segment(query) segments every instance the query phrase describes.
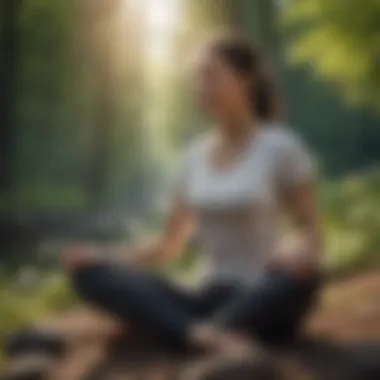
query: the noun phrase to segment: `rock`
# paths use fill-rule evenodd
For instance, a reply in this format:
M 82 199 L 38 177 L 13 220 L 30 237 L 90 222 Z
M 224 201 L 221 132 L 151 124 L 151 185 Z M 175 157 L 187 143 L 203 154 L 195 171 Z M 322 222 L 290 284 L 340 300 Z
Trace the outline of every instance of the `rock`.
M 182 376 L 181 380 L 230 380 L 232 379 L 247 380 L 255 379 L 260 380 L 281 380 L 282 378 L 276 366 L 269 362 L 264 361 L 260 358 L 248 357 L 250 358 L 234 359 L 229 359 L 217 358 L 192 365 L 195 366 Z

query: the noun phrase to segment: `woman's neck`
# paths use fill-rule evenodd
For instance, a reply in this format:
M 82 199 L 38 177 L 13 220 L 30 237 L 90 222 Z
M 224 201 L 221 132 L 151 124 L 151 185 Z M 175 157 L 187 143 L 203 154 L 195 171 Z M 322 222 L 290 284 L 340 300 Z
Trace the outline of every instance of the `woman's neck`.
M 220 123 L 220 130 L 223 140 L 231 144 L 238 144 L 246 140 L 247 136 L 251 134 L 254 129 L 256 129 L 257 123 L 255 119 L 250 112 L 244 114 L 238 115 L 228 120 L 224 120 L 224 121 Z

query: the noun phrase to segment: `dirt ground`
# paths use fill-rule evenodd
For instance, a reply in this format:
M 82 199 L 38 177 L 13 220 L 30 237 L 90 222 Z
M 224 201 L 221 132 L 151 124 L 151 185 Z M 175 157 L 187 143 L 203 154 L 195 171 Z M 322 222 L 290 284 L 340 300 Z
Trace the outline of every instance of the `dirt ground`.
M 312 312 L 306 328 L 308 334 L 322 339 L 334 342 L 364 342 L 375 341 L 380 342 L 380 270 L 378 270 L 345 279 L 335 280 L 326 285 L 321 294 L 321 298 L 318 307 Z M 125 375 L 131 372 L 127 370 L 124 355 L 121 361 L 114 357 L 109 367 L 100 378 L 107 379 L 137 378 L 134 376 L 129 377 Z M 138 373 L 142 371 L 144 376 L 139 378 L 150 379 L 166 379 L 166 369 L 159 371 L 156 365 L 148 366 L 144 360 L 144 369 L 139 369 Z M 153 376 L 145 374 L 145 369 L 151 372 L 152 368 L 156 374 Z M 339 379 L 347 379 L 347 376 L 336 376 L 330 378 Z M 310 378 L 304 375 L 298 376 L 290 378 Z M 170 364 L 168 373 L 172 370 Z M 112 364 L 115 360 L 116 366 Z M 363 376 L 358 376 L 361 380 Z M 81 365 L 82 357 L 79 364 Z M 323 379 L 327 377 L 322 376 Z
M 320 303 L 316 310 L 311 317 L 307 327 L 314 335 L 321 335 L 344 341 L 369 340 L 375 340 L 380 341 L 380 270 L 377 270 L 346 279 L 336 280 L 327 286 L 321 295 Z

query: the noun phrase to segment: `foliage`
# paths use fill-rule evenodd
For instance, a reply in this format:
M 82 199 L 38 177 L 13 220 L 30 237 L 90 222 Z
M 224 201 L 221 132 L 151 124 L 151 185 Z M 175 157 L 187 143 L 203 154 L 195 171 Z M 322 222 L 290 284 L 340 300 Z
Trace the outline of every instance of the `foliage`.
M 18 211 L 27 214 L 50 212 L 65 211 L 69 210 L 78 211 L 85 209 L 88 201 L 84 192 L 83 189 L 73 186 L 66 185 L 68 186 L 57 185 L 50 183 L 33 183 L 20 185 L 12 194 L 6 194 L 0 201 L 0 212 L 5 212 L 8 208 L 16 212 Z
M 328 237 L 327 252 L 327 265 L 334 268 L 339 267 L 345 268 L 348 266 L 357 270 L 364 266 L 380 264 L 380 257 L 379 253 L 380 241 L 380 169 L 374 169 L 364 174 L 358 175 L 352 175 L 343 180 L 329 184 L 323 191 L 323 203 L 325 208 L 326 228 Z
M 285 25 L 293 30 L 293 36 L 291 57 L 294 62 L 307 64 L 318 74 L 336 84 L 341 90 L 341 94 L 349 100 L 356 103 L 363 103 L 380 110 L 380 78 L 379 74 L 380 52 L 380 2 L 376 0 L 361 1 L 323 0 L 294 0 L 286 9 L 284 15 Z
M 76 303 L 76 300 L 67 285 L 67 280 L 60 275 L 53 274 L 48 276 L 44 276 L 43 281 L 34 285 L 28 284 L 23 284 L 19 281 L 11 280 L 3 275 L 0 285 L 0 305 L 1 309 L 0 318 L 0 348 L 2 343 L 12 331 L 19 328 L 35 322 L 54 311 L 64 310 Z

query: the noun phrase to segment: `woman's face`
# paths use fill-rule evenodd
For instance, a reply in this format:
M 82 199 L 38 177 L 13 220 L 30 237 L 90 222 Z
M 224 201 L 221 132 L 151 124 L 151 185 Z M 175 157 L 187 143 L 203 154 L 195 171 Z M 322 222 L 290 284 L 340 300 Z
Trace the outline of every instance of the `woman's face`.
M 249 89 L 249 85 L 248 81 L 224 60 L 216 55 L 209 52 L 204 52 L 199 58 L 196 64 L 195 77 L 195 90 L 196 96 L 202 108 L 212 117 L 219 119 L 225 119 L 230 117 L 248 106 L 249 97 L 248 93 Z

